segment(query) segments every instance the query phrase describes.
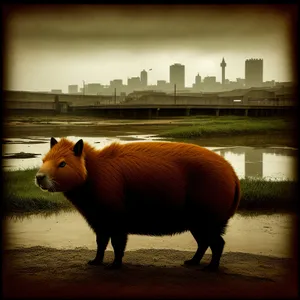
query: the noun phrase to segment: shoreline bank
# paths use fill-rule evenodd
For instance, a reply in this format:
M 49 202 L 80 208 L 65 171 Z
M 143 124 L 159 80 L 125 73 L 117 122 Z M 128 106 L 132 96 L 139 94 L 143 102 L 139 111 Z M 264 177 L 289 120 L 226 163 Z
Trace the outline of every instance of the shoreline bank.
M 272 117 L 268 118 L 264 117 L 258 118 L 230 116 L 200 116 L 194 117 L 171 118 L 150 120 L 127 120 L 92 118 L 57 118 L 31 117 L 10 117 L 3 121 L 4 132 L 8 134 L 17 130 L 28 130 L 32 127 L 33 130 L 37 130 L 39 126 L 45 129 L 51 126 L 66 130 L 76 130 L 76 128 L 81 127 L 85 129 L 90 127 L 97 128 L 101 131 L 118 130 L 125 130 L 134 128 L 142 132 L 149 131 L 150 134 L 157 134 L 162 137 L 204 137 L 231 135 L 266 134 L 273 132 L 276 134 L 281 132 L 286 133 L 291 132 L 295 126 L 292 119 L 280 117 Z

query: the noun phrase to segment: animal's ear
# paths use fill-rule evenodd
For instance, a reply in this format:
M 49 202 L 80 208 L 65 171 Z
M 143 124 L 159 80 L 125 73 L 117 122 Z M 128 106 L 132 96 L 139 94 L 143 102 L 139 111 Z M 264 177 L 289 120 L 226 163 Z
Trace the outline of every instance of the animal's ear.
M 56 139 L 53 137 L 51 137 L 50 144 L 50 148 L 51 148 L 56 144 L 58 143 Z
M 81 138 L 75 145 L 73 149 L 75 156 L 81 156 L 83 149 L 83 141 Z

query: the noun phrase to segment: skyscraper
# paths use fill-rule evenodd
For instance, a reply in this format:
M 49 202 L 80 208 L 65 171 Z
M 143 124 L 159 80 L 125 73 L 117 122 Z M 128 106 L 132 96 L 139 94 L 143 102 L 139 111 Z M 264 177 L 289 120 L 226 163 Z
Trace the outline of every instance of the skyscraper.
M 245 84 L 247 88 L 254 87 L 261 87 L 263 83 L 263 59 L 247 59 L 245 62 Z
M 195 84 L 196 86 L 200 86 L 201 84 L 201 75 L 200 77 L 199 72 L 195 77 Z
M 148 80 L 147 76 L 147 72 L 144 70 L 143 70 L 140 75 L 142 88 L 143 87 L 147 87 L 147 78 Z
M 176 88 L 179 89 L 184 89 L 185 87 L 185 66 L 177 63 L 170 66 L 170 83 L 172 86 L 176 84 Z

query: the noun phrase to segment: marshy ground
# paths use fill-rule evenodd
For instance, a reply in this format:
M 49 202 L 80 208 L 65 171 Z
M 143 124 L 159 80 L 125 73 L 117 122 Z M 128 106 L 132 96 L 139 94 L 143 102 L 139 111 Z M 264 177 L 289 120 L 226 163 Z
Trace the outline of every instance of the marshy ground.
M 3 130 L 6 136 L 21 138 L 29 135 L 58 136 L 78 135 L 85 136 L 114 136 L 116 133 L 133 132 L 152 134 L 167 138 L 186 139 L 201 138 L 205 139 L 209 138 L 212 142 L 215 137 L 220 138 L 224 137 L 228 139 L 228 136 L 241 139 L 242 145 L 257 143 L 262 140 L 264 144 L 270 142 L 270 135 L 275 135 L 280 142 L 286 145 L 289 144 L 296 145 L 293 131 L 296 125 L 292 118 L 282 117 L 258 117 L 254 118 L 239 116 L 219 116 L 221 117 L 209 116 L 173 117 L 146 120 L 132 119 L 105 119 L 93 116 L 58 115 L 56 116 L 10 116 L 5 119 L 3 123 Z
M 220 273 L 208 273 L 201 270 L 210 260 L 210 254 L 205 254 L 201 266 L 190 268 L 182 266 L 183 261 L 191 257 L 195 252 L 161 249 L 148 249 L 125 252 L 124 267 L 121 271 L 107 271 L 103 267 L 87 266 L 87 261 L 94 257 L 96 251 L 84 248 L 64 249 L 38 247 L 6 249 L 3 253 L 3 297 L 72 297 L 87 298 L 94 295 L 100 298 L 151 298 L 155 297 L 182 298 L 196 297 L 211 298 L 256 298 L 296 298 L 298 293 L 297 280 L 297 263 L 294 259 L 235 252 L 227 252 L 222 255 Z M 209 140 L 210 145 L 219 145 L 224 137 L 227 146 L 240 144 L 247 145 L 283 145 L 292 147 L 296 145 L 294 138 L 290 133 L 293 126 L 291 120 L 271 118 L 266 119 L 238 117 L 206 117 L 174 118 L 166 120 L 101 120 L 97 118 L 68 116 L 46 117 L 24 117 L 7 118 L 4 124 L 4 132 L 7 137 L 25 137 L 31 134 L 38 136 L 64 136 L 77 134 L 84 136 L 94 128 L 95 136 L 102 136 L 114 135 L 118 132 L 134 132 L 160 135 L 190 141 L 194 138 L 203 139 L 204 144 Z M 33 184 L 33 175 L 32 171 L 14 172 L 7 176 L 5 186 L 12 192 L 7 195 L 11 212 L 49 210 L 64 208 L 70 209 L 69 204 L 60 197 L 41 197 Z M 264 208 L 264 210 L 294 210 L 294 199 L 296 183 L 292 182 L 277 183 L 258 181 L 243 181 L 244 199 L 241 207 L 246 211 Z M 106 251 L 105 263 L 113 260 L 113 251 Z M 75 122 L 89 121 L 85 124 Z M 53 121 L 64 123 L 52 124 Z M 228 136 L 232 137 L 229 144 Z

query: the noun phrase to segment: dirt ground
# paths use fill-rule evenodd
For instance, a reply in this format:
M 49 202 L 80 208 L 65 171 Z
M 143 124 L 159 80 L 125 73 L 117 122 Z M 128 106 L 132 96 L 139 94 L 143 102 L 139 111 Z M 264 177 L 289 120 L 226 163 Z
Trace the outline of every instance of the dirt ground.
M 210 261 L 210 254 L 205 255 L 199 267 L 186 267 L 182 265 L 183 261 L 192 257 L 193 252 L 172 250 L 162 250 L 152 249 L 146 250 L 126 251 L 124 258 L 124 267 L 120 270 L 108 270 L 101 266 L 89 266 L 86 262 L 94 257 L 95 251 L 82 248 L 78 248 L 71 250 L 60 250 L 52 248 L 38 247 L 20 248 L 4 251 L 3 270 L 3 289 L 4 297 L 68 297 L 85 298 L 93 296 L 100 298 L 193 298 L 201 297 L 210 298 L 227 298 L 231 297 L 240 298 L 296 298 L 297 292 L 296 263 L 291 259 L 257 255 L 235 252 L 223 253 L 220 270 L 217 274 L 201 270 Z M 106 251 L 105 262 L 110 262 L 113 258 L 113 251 Z

